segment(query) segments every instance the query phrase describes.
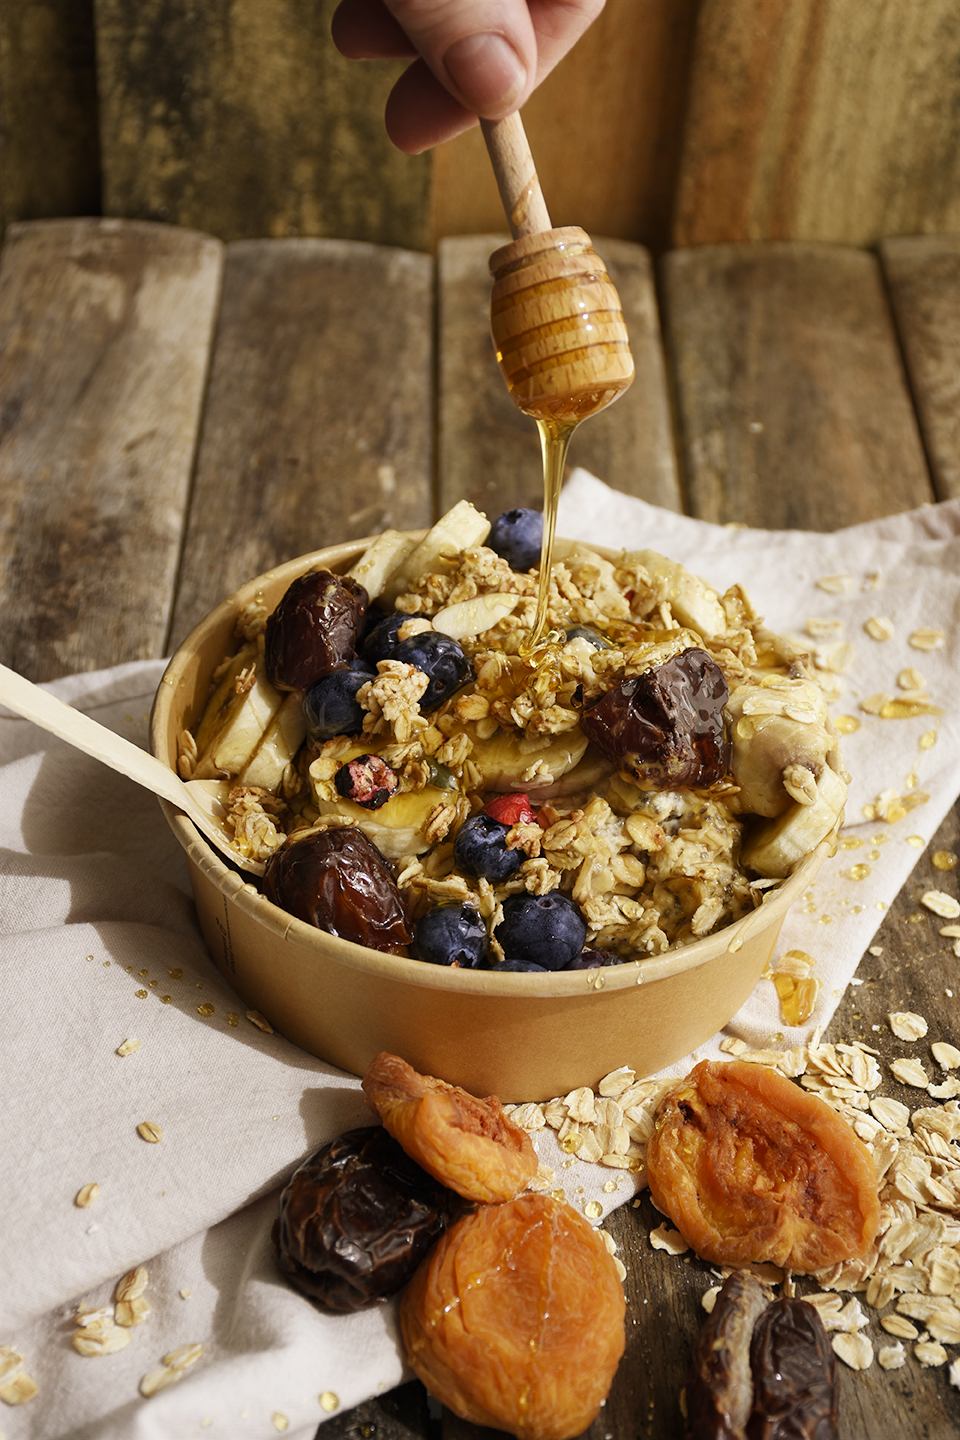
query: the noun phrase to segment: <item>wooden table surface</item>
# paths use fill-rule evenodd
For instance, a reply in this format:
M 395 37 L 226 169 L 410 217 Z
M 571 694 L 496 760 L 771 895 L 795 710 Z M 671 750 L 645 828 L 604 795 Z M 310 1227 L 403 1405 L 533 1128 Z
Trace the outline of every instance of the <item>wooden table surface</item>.
M 336 240 L 220 241 L 170 226 L 108 220 L 66 220 L 10 226 L 2 255 L 3 487 L 0 503 L 2 661 L 35 681 L 168 653 L 211 606 L 251 575 L 312 548 L 393 527 L 419 527 L 464 495 L 489 513 L 541 500 L 536 431 L 507 398 L 488 342 L 488 254 L 505 236 L 446 240 L 436 261 L 424 254 Z M 825 531 L 960 495 L 960 251 L 955 240 L 927 237 L 884 242 L 877 253 L 835 246 L 782 244 L 709 246 L 670 253 L 655 267 L 641 246 L 597 240 L 624 300 L 639 379 L 620 403 L 579 431 L 570 457 L 620 489 L 715 522 Z M 647 1202 L 618 1210 L 606 1221 L 628 1269 L 628 1346 L 612 1391 L 589 1440 L 670 1440 L 680 1432 L 678 1398 L 701 1313 L 705 1266 L 651 1249 L 647 1231 L 661 1219 Z M 945 997 L 943 964 L 954 957 L 918 896 L 955 880 L 931 867 L 935 849 L 960 850 L 960 822 L 955 809 L 942 824 L 876 937 L 883 956 L 867 954 L 826 1038 L 865 1041 L 893 1054 L 887 1022 L 890 966 L 908 977 L 909 1006 L 956 1040 L 956 1001 Z M 959 1432 L 960 1401 L 945 1372 L 911 1363 L 897 1372 L 840 1370 L 842 1439 L 946 1440 Z M 414 1382 L 324 1424 L 324 1440 L 359 1435 L 365 1440 L 474 1440 L 482 1433 L 436 1407 Z

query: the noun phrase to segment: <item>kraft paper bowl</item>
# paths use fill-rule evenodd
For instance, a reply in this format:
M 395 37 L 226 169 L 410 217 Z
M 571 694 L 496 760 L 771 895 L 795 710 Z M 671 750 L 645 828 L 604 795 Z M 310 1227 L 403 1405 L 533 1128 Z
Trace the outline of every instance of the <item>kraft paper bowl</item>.
M 591 972 L 504 975 L 447 968 L 377 952 L 322 932 L 285 913 L 262 896 L 248 874 L 235 869 L 205 841 L 184 814 L 161 801 L 168 822 L 186 855 L 200 926 L 214 962 L 247 1008 L 257 1009 L 277 1031 L 309 1053 L 358 1075 L 382 1049 L 402 1056 L 416 1068 L 482 1095 L 496 1093 L 504 1101 L 542 1100 L 591 1084 L 623 1064 L 646 1076 L 683 1057 L 723 1027 L 748 998 L 770 958 L 788 907 L 809 887 L 833 841 L 825 840 L 754 912 L 716 934 L 655 956 Z M 253 579 L 212 611 L 179 647 L 163 676 L 153 708 L 151 728 L 153 752 L 175 770 L 179 731 L 194 726 L 208 697 L 211 671 L 234 645 L 233 628 L 238 610 L 258 597 L 272 610 L 292 580 L 311 568 L 347 569 L 370 541 L 357 541 L 314 551 Z

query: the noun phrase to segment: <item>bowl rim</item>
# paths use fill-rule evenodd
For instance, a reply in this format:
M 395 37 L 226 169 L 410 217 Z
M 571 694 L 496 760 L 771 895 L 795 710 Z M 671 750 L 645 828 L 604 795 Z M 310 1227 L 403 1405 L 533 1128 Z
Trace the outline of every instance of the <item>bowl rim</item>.
M 739 951 L 753 933 L 780 926 L 789 908 L 814 879 L 825 858 L 833 852 L 840 824 L 774 889 L 764 890 L 759 907 L 721 930 L 684 945 L 617 965 L 587 970 L 502 974 L 434 965 L 412 958 L 370 949 L 313 927 L 273 905 L 242 872 L 234 868 L 206 841 L 183 812 L 161 798 L 161 807 L 188 860 L 223 896 L 281 940 L 354 970 L 420 988 L 461 994 L 559 1000 L 588 990 L 608 992 L 636 987 L 711 963 L 724 953 Z M 150 715 L 150 741 L 153 754 L 166 764 L 174 698 L 185 663 L 209 634 L 235 618 L 238 610 L 257 598 L 265 587 L 293 579 L 312 568 L 344 568 L 357 559 L 376 536 L 313 550 L 285 562 L 249 580 L 207 613 L 179 644 L 160 679 Z M 557 537 L 557 550 L 562 553 L 579 544 L 614 562 L 621 552 L 605 547 Z M 405 532 L 419 539 L 428 532 L 424 529 Z

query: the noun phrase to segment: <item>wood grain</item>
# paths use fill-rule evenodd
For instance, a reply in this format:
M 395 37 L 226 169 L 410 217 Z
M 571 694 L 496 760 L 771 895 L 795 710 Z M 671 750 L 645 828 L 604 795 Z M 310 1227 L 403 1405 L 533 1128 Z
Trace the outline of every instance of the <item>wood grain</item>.
M 524 105 L 523 116 L 547 205 L 554 225 L 578 224 L 590 233 L 641 242 L 659 252 L 669 244 L 673 197 L 678 165 L 695 20 L 700 0 L 608 0 L 599 18 Z M 447 237 L 493 232 L 502 226 L 501 204 L 479 131 L 475 128 L 433 152 L 432 187 L 432 245 Z
M 937 498 L 960 498 L 960 238 L 919 236 L 884 240 L 879 248 Z
M 692 514 L 719 523 L 738 521 L 765 528 L 805 528 L 826 531 L 919 506 L 934 497 L 878 263 L 872 254 L 841 247 L 766 244 L 706 247 L 672 252 L 663 260 L 665 326 L 675 388 L 688 504 Z
M 0 127 L 4 156 L 0 179 L 0 229 L 14 221 L 74 215 L 97 215 L 100 210 L 100 182 L 93 11 L 93 0 L 9 0 L 0 10 Z
M 162 653 L 169 618 L 221 274 L 223 246 L 211 237 L 151 224 L 78 220 L 18 224 L 9 228 L 2 258 L 3 468 L 0 544 L 4 663 L 35 681 Z
M 186 0 L 96 0 L 105 214 L 162 219 L 206 230 L 224 239 L 299 236 L 341 237 L 426 249 L 428 232 L 430 157 L 404 157 L 388 142 L 381 117 L 386 94 L 404 62 L 352 63 L 337 54 L 328 31 L 336 0 L 305 5 L 284 0 L 211 0 L 199 7 Z
M 242 241 L 228 247 L 221 310 L 172 633 L 175 645 L 218 600 L 271 565 L 325 545 L 378 532 L 384 527 L 414 528 L 429 524 L 432 508 L 433 263 L 426 255 L 356 242 L 324 240 Z
M 510 238 L 504 233 L 442 241 L 439 254 L 438 503 L 442 511 L 464 496 L 494 519 L 503 510 L 520 506 L 542 507 L 543 496 L 542 467 L 536 425 L 513 405 L 496 363 L 489 327 L 491 280 L 487 262 L 491 253 Z M 633 243 L 606 239 L 594 242 L 618 290 L 638 374 L 632 386 L 613 405 L 579 427 L 571 442 L 570 465 L 583 465 L 617 488 L 673 510 L 681 509 L 658 315 L 648 252 Z
M 698 20 L 677 189 L 673 244 L 681 246 L 765 239 L 869 244 L 889 234 L 955 233 L 960 227 L 960 191 L 955 183 L 960 87 L 960 14 L 953 0 L 933 0 L 906 6 L 893 0 L 717 0 L 704 0 Z

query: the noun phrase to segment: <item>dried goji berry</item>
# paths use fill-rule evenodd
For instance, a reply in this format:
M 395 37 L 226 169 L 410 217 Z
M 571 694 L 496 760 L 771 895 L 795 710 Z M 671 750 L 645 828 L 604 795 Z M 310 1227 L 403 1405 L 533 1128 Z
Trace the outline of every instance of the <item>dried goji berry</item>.
M 484 812 L 501 823 L 511 826 L 521 823 L 527 824 L 535 822 L 536 817 L 527 794 L 523 793 L 500 795 L 484 805 Z

